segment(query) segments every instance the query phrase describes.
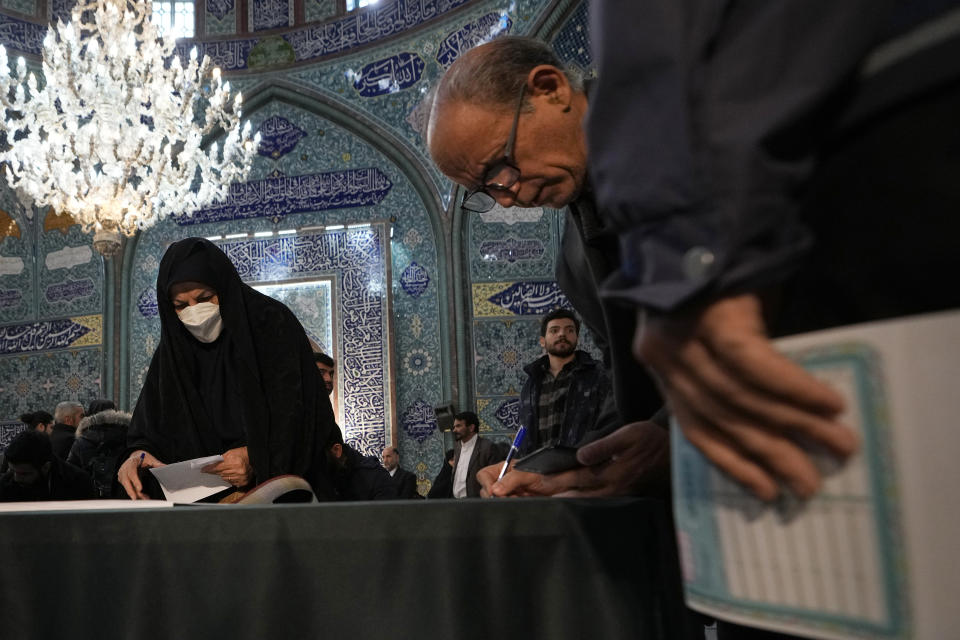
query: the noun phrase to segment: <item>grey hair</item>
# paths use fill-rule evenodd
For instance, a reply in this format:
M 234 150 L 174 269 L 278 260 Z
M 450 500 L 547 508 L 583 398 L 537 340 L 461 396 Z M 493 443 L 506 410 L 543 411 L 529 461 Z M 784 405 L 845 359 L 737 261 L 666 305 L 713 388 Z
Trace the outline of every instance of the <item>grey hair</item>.
M 76 401 L 62 401 L 56 405 L 54 416 L 54 420 L 59 423 L 62 423 L 64 419 L 72 415 L 78 410 L 83 411 L 83 407 L 82 404 Z
M 454 62 L 431 93 L 432 109 L 447 102 L 463 102 L 486 105 L 507 105 L 515 102 L 531 69 L 540 65 L 551 65 L 561 69 L 574 91 L 583 92 L 583 79 L 579 73 L 565 68 L 562 62 L 547 44 L 533 38 L 517 36 L 502 36 L 469 50 Z

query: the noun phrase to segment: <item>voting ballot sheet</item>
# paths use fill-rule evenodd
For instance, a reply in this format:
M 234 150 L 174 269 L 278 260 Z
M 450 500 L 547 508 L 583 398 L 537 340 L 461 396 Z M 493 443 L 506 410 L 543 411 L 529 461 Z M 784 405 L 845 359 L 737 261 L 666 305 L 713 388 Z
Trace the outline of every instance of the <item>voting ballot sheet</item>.
M 960 575 L 955 558 L 960 548 L 960 365 L 960 312 L 952 311 L 793 336 L 776 342 L 776 347 L 845 396 L 847 408 L 842 420 L 861 434 L 861 450 L 842 466 L 822 455 L 815 457 L 825 475 L 821 493 L 806 503 L 788 497 L 769 505 L 756 500 L 714 468 L 683 436 L 675 424 L 672 432 L 674 507 L 687 603 L 693 608 L 724 620 L 814 638 L 956 638 L 960 627 Z
M 223 460 L 222 455 L 216 455 L 169 464 L 162 467 L 151 468 L 150 472 L 156 477 L 165 495 L 166 500 L 179 503 L 192 503 L 219 492 L 231 486 L 229 482 L 214 474 L 201 472 L 203 467 Z

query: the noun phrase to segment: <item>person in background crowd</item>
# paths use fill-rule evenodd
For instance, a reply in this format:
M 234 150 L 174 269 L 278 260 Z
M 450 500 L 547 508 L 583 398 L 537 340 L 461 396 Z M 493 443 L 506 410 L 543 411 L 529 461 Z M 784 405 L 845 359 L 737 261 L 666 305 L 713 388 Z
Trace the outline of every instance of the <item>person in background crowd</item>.
M 520 453 L 526 453 L 542 446 L 557 444 L 576 447 L 587 432 L 596 429 L 611 393 L 610 382 L 600 363 L 596 361 L 586 352 L 578 349 L 580 322 L 574 313 L 566 309 L 557 309 L 545 315 L 541 321 L 539 343 L 546 353 L 523 369 L 529 375 L 520 393 L 520 423 L 527 428 L 526 437 L 520 448 Z
M 55 422 L 53 416 L 47 412 L 42 410 L 21 415 L 19 419 L 26 425 L 28 429 L 38 431 L 49 434 L 51 433 Z
M 74 442 L 76 427 L 84 416 L 84 411 L 81 403 L 74 401 L 63 401 L 56 406 L 54 414 L 55 423 L 50 434 L 54 455 L 58 458 L 65 461 Z
M 327 457 L 330 465 L 334 472 L 334 485 L 337 499 L 343 501 L 389 500 L 398 498 L 396 489 L 390 476 L 375 457 L 363 455 L 340 438 L 340 432 L 337 428 L 337 441 L 328 448 Z
M 332 394 L 334 387 L 334 380 L 336 373 L 336 369 L 335 360 L 323 352 L 314 352 L 316 366 L 321 375 L 328 395 Z
M 121 455 L 126 449 L 127 433 L 132 414 L 111 409 L 96 410 L 81 420 L 76 431 L 76 439 L 67 458 L 67 462 L 87 472 L 93 480 L 100 498 L 107 498 L 114 496 L 116 474 Z M 95 403 L 90 403 L 93 409 Z
M 18 434 L 4 452 L 9 469 L 0 478 L 0 501 L 35 501 L 91 499 L 98 496 L 90 476 L 81 470 L 61 460 L 54 455 L 50 439 L 47 435 L 38 431 L 29 430 Z
M 389 474 L 397 492 L 397 496 L 402 499 L 416 499 L 421 497 L 417 491 L 417 482 L 415 474 L 400 467 L 400 459 L 399 452 L 396 447 L 390 446 L 384 449 L 382 455 L 384 468 Z
M 427 499 L 446 498 L 452 498 L 452 481 L 454 449 L 449 449 L 445 453 L 442 467 L 433 481 L 430 489 L 427 495 Z
M 479 419 L 474 412 L 462 412 L 455 415 L 453 431 L 456 441 L 453 465 L 453 475 L 452 498 L 473 498 L 480 497 L 480 484 L 477 479 L 477 473 L 480 469 L 501 461 L 506 457 L 506 453 L 494 442 L 479 435 Z

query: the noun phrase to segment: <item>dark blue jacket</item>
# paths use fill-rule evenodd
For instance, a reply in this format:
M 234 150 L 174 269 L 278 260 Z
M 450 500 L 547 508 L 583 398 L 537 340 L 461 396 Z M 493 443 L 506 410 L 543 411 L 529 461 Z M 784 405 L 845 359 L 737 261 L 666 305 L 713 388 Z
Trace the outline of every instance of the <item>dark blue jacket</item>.
M 607 428 L 610 420 L 617 420 L 613 407 L 611 383 L 603 366 L 584 351 L 576 350 L 572 378 L 566 395 L 564 415 L 560 433 L 559 444 L 572 446 L 579 444 L 587 432 Z M 547 443 L 539 443 L 539 406 L 541 386 L 545 373 L 549 368 L 549 356 L 545 355 L 523 368 L 529 377 L 521 390 L 520 403 L 520 424 L 527 428 L 527 435 L 519 451 L 523 455 Z

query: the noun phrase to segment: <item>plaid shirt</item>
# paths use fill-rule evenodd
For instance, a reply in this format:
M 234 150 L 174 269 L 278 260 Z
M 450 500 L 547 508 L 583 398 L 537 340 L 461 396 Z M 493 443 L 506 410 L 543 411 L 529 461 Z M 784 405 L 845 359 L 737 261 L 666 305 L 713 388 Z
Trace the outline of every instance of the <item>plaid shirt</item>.
M 541 384 L 538 411 L 538 425 L 539 437 L 537 441 L 541 447 L 558 442 L 565 413 L 566 397 L 573 377 L 572 373 L 576 365 L 576 360 L 572 360 L 564 366 L 557 376 L 553 376 L 547 364 Z

